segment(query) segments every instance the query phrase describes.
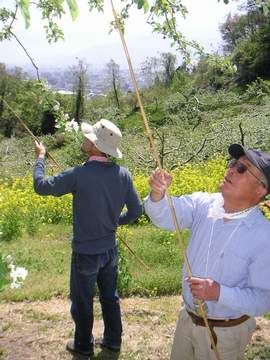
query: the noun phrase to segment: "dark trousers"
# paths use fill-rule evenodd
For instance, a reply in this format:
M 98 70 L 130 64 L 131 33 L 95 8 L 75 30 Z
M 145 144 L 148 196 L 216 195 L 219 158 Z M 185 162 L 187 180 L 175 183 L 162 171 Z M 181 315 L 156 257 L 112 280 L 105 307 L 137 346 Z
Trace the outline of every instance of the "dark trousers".
M 116 287 L 117 285 L 118 263 L 118 251 L 116 247 L 102 254 L 91 255 L 72 253 L 70 286 L 70 294 L 72 303 L 71 308 L 71 314 L 75 323 L 75 347 L 79 349 L 87 351 L 93 349 L 94 341 L 92 332 L 94 319 L 93 314 L 93 301 L 95 286 L 97 283 L 99 291 L 99 299 L 101 304 L 104 326 L 103 342 L 109 345 L 120 347 L 121 343 L 122 326 L 119 299 Z

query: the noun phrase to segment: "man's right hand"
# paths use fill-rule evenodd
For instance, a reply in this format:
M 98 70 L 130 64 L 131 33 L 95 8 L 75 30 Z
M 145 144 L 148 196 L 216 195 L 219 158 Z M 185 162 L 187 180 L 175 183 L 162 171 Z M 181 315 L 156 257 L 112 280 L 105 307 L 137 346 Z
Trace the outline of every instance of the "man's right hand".
M 149 181 L 151 189 L 151 191 L 150 196 L 152 201 L 156 202 L 162 199 L 164 196 L 167 189 L 170 185 L 172 181 L 172 178 L 170 174 L 165 171 L 161 170 L 158 167 L 152 174 Z
M 46 153 L 46 149 L 44 145 L 43 144 L 36 141 L 35 142 L 35 149 L 37 158 L 44 158 Z

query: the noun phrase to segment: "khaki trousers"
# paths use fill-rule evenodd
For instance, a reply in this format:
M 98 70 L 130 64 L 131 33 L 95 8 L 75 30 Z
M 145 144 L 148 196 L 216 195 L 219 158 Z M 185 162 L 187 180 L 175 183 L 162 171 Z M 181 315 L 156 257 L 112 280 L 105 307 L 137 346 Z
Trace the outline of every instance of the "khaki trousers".
M 214 352 L 211 348 L 211 342 L 206 328 L 204 327 L 195 325 L 192 321 L 185 308 L 181 308 L 173 342 L 170 360 L 217 360 Z M 246 347 L 251 340 L 252 334 L 256 327 L 256 322 L 254 318 L 251 318 L 239 325 L 225 328 L 219 327 L 214 328 L 218 340 L 217 345 L 217 349 L 222 360 L 243 360 Z

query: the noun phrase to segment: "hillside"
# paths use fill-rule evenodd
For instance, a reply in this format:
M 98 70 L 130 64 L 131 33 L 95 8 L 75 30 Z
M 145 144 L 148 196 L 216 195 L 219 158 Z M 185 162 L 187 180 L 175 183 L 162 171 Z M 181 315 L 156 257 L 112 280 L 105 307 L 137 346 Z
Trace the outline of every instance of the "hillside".
M 266 151 L 270 149 L 270 134 L 269 130 L 270 108 L 270 97 L 267 93 L 261 99 L 254 96 L 250 99 L 245 96 L 229 91 L 222 91 L 215 92 L 202 92 L 200 97 L 196 96 L 197 108 L 193 107 L 195 99 L 191 97 L 188 102 L 184 101 L 183 96 L 180 92 L 165 92 L 161 93 L 159 100 L 155 103 L 155 94 L 150 91 L 144 95 L 145 101 L 145 107 L 162 163 L 166 168 L 170 169 L 179 164 L 194 163 L 206 160 L 221 154 L 227 157 L 227 148 L 229 144 L 236 142 L 241 143 L 248 147 L 257 148 Z M 116 123 L 123 131 L 122 149 L 124 156 L 122 163 L 135 173 L 148 171 L 155 167 L 148 141 L 145 135 L 143 122 L 139 110 L 130 113 L 126 110 L 112 116 L 105 107 L 101 116 L 110 119 Z M 31 172 L 34 159 L 32 140 L 28 136 L 21 138 L 0 138 L 0 167 L 2 175 L 23 174 Z M 51 153 L 63 167 L 77 164 L 85 160 L 80 150 L 80 140 L 69 133 L 59 135 L 40 137 Z M 96 98 L 94 105 L 103 106 Z

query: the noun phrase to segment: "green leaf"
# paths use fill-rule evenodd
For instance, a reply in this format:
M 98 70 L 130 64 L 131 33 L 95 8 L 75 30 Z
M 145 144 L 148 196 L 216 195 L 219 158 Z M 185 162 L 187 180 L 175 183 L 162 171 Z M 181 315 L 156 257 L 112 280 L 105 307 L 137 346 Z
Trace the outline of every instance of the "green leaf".
M 263 7 L 263 13 L 266 17 L 268 15 L 269 11 L 269 10 L 268 6 L 264 4 Z
M 135 1 L 137 4 L 138 9 L 140 9 L 144 7 L 146 1 L 144 0 L 137 0 Z
M 148 1 L 144 1 L 144 13 L 147 13 L 149 9 L 149 5 Z
M 30 4 L 29 0 L 20 0 L 18 3 L 20 9 L 25 22 L 25 27 L 28 28 L 29 28 L 30 24 L 30 19 L 29 2 Z
M 76 0 L 66 0 L 69 7 L 69 8 L 72 18 L 73 22 L 76 19 L 79 13 L 79 11 L 78 6 Z
M 229 0 L 223 0 L 225 4 L 228 4 L 229 2 Z

